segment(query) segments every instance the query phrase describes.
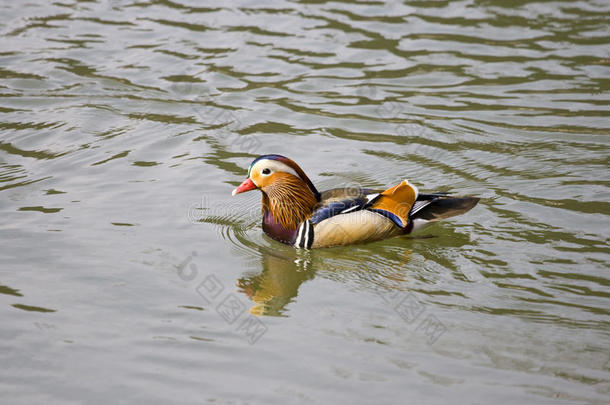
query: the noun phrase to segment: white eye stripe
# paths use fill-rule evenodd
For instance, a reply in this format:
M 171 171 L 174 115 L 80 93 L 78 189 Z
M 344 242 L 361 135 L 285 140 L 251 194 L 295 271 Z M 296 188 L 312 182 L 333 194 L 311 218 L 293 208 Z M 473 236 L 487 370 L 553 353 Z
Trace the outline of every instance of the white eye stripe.
M 265 175 L 261 172 L 265 169 L 271 169 L 271 174 L 274 172 L 283 172 L 292 174 L 297 177 L 301 178 L 296 171 L 289 166 L 281 162 L 273 160 L 268 159 L 264 159 L 257 162 L 252 166 L 251 171 L 253 173 L 259 172 L 261 175 Z

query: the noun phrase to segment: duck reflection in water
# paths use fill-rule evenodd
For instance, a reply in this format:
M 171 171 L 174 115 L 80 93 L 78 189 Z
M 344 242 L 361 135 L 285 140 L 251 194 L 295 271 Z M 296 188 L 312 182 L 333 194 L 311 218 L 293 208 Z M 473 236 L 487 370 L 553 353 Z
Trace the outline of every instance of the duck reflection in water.
M 412 251 L 404 246 L 403 238 L 394 239 L 394 243 L 380 242 L 384 245 L 381 251 L 373 245 L 363 245 L 358 248 L 335 248 L 326 250 L 308 251 L 285 248 L 272 241 L 273 246 L 258 246 L 262 271 L 246 273 L 237 280 L 237 287 L 254 302 L 249 312 L 256 315 L 285 316 L 286 306 L 296 299 L 300 285 L 314 278 L 317 274 L 323 277 L 346 283 L 357 283 L 380 292 L 407 290 L 406 266 L 411 257 Z
M 237 280 L 237 284 L 241 291 L 247 295 L 255 304 L 249 309 L 250 313 L 258 315 L 283 316 L 285 306 L 297 296 L 300 285 L 304 282 L 314 278 L 314 272 L 306 252 L 288 251 L 284 249 L 273 250 L 268 248 L 260 247 L 262 272 L 247 274 Z

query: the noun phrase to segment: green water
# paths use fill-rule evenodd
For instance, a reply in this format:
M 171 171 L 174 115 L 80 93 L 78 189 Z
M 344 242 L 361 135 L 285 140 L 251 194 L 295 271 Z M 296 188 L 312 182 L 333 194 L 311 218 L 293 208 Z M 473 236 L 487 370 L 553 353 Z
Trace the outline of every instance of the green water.
M 610 173 L 609 169 L 610 5 L 605 1 L 362 1 L 201 2 L 116 0 L 84 2 L 0 1 L 0 388 L 3 403 L 60 403 L 424 403 L 429 404 L 606 403 L 610 397 Z M 258 191 L 231 197 L 231 190 L 245 178 L 249 162 L 264 153 L 281 153 L 298 162 L 320 190 L 337 186 L 392 186 L 406 177 L 422 191 L 444 191 L 483 197 L 479 205 L 467 214 L 429 228 L 421 234 L 359 246 L 300 252 L 262 236 Z

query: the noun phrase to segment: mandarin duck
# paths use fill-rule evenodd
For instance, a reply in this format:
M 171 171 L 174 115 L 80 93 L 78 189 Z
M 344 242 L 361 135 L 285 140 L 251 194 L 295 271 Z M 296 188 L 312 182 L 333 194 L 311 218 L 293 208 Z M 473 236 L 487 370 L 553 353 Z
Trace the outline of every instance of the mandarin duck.
M 350 187 L 346 188 L 337 188 L 319 192 L 304 172 L 293 160 L 281 155 L 271 154 L 258 157 L 250 165 L 247 178 L 233 191 L 232 195 L 256 189 L 262 191 L 262 228 L 266 235 L 280 242 L 304 249 L 328 247 L 369 242 L 411 233 L 433 222 L 465 213 L 474 207 L 480 199 L 475 197 L 451 196 L 445 193 L 419 193 L 417 188 L 406 180 L 386 190 Z

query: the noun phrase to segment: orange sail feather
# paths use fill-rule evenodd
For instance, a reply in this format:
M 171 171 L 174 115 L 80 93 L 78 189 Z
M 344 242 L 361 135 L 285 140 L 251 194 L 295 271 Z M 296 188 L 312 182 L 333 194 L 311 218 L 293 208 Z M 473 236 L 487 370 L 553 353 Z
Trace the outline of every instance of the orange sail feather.
M 385 211 L 397 217 L 401 222 L 403 228 L 407 226 L 409 218 L 409 213 L 417 198 L 418 192 L 417 188 L 409 183 L 406 179 L 403 182 L 382 192 L 372 204 L 371 209 Z

